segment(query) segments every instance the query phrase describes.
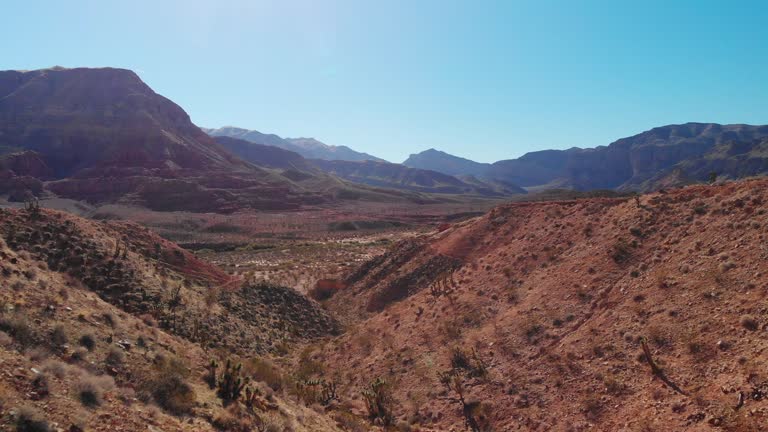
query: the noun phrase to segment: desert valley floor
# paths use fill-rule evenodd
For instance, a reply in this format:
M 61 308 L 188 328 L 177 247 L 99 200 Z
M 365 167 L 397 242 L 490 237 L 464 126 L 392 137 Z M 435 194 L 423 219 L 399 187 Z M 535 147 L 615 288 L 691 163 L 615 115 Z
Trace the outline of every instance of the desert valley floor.
M 660 431 L 761 430 L 768 421 L 768 338 L 768 235 L 768 180 L 759 179 L 665 190 L 651 194 L 473 205 L 422 207 L 419 212 L 394 208 L 328 208 L 302 212 L 215 215 L 179 212 L 164 213 L 113 206 L 59 210 L 68 204 L 58 201 L 0 210 L 1 303 L 0 330 L 0 406 L 3 429 L 22 418 L 31 423 L 42 416 L 57 430 L 265 430 L 274 431 L 463 430 Z M 241 385 L 239 394 L 222 388 L 230 380 Z

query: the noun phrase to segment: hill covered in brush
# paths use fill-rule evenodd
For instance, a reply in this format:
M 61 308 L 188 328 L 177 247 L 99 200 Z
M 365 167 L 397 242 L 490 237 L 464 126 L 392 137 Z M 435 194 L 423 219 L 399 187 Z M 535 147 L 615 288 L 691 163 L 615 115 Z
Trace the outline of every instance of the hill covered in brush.
M 352 271 L 327 305 L 350 325 L 350 332 L 312 351 L 335 373 L 345 377 L 342 395 L 381 378 L 393 398 L 382 416 L 443 430 L 469 423 L 481 430 L 759 431 L 768 419 L 766 358 L 768 318 L 766 307 L 768 276 L 765 271 L 768 203 L 768 180 L 763 179 L 712 186 L 695 186 L 632 197 L 504 204 L 483 216 L 404 241 Z
M 270 361 L 269 353 L 283 352 L 296 344 L 339 333 L 339 324 L 315 303 L 291 289 L 256 282 L 226 273 L 138 225 L 129 223 L 95 222 L 58 212 L 33 207 L 25 210 L 0 210 L 0 361 L 10 373 L 0 374 L 0 429 L 9 431 L 86 430 L 101 431 L 116 430 L 211 431 L 239 427 L 254 430 L 339 431 L 335 421 L 304 406 L 283 392 L 282 370 Z M 225 383 L 247 377 L 237 394 Z

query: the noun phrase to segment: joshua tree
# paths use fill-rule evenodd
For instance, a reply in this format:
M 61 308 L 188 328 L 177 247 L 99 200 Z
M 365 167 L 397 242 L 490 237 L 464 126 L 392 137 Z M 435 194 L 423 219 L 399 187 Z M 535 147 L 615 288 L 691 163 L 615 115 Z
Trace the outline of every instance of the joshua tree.
M 381 378 L 378 378 L 372 382 L 361 392 L 366 404 L 370 420 L 374 421 L 378 420 L 382 422 L 384 426 L 388 426 L 392 424 L 394 420 L 393 407 L 393 399 L 386 381 Z
M 241 377 L 242 364 L 232 365 L 231 361 L 228 359 L 226 363 L 225 368 L 221 376 L 219 377 L 217 394 L 222 400 L 225 406 L 239 399 L 244 389 L 250 380 L 246 377 Z
M 219 366 L 215 359 L 212 359 L 209 364 L 206 368 L 208 372 L 204 379 L 211 389 L 215 388 L 217 383 L 216 371 Z
M 466 426 L 473 432 L 481 432 L 482 430 L 478 422 L 475 418 L 475 412 L 480 403 L 474 401 L 470 402 L 466 400 L 463 382 L 461 375 L 456 369 L 452 369 L 447 372 L 439 373 L 439 379 L 449 392 L 454 393 L 456 397 L 449 397 L 449 399 L 460 404 L 462 408 L 462 413 L 464 417 Z

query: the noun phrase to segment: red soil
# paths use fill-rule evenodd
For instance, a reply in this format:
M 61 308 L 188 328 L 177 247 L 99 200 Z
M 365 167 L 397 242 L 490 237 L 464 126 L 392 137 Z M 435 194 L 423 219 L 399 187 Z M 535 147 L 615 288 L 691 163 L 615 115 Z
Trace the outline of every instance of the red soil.
M 760 391 L 768 391 L 768 265 L 768 188 L 768 179 L 713 186 L 696 186 L 629 199 L 603 199 L 509 204 L 498 207 L 486 215 L 407 243 L 402 243 L 349 278 L 353 285 L 333 297 L 331 307 L 350 320 L 350 330 L 315 353 L 342 379 L 344 396 L 359 400 L 359 389 L 379 375 L 393 384 L 398 416 L 438 430 L 462 430 L 462 412 L 438 380 L 438 372 L 449 370 L 452 348 L 475 349 L 488 366 L 487 379 L 466 378 L 467 397 L 483 403 L 494 430 L 631 431 L 710 430 L 762 430 L 768 422 L 768 404 Z M 688 395 L 680 394 L 653 374 L 640 345 L 647 338 L 652 358 L 663 369 L 665 376 Z M 396 288 L 407 295 L 386 305 L 381 312 L 369 313 L 371 301 Z M 429 287 L 444 277 L 451 293 L 437 298 Z M 457 260 L 459 268 L 449 279 L 451 267 Z M 737 409 L 740 393 L 747 397 Z

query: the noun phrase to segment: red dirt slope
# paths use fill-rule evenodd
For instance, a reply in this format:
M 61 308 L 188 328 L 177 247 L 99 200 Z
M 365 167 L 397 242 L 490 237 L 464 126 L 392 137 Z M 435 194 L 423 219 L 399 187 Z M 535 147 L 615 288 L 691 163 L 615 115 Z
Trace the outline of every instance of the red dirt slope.
M 393 386 L 399 419 L 441 430 L 463 430 L 462 409 L 438 379 L 438 373 L 451 369 L 451 362 L 472 371 L 478 359 L 486 365 L 487 373 L 462 373 L 466 399 L 476 401 L 473 412 L 487 430 L 628 431 L 726 430 L 733 431 L 761 430 L 768 422 L 768 332 L 768 236 L 768 180 L 762 179 L 715 186 L 696 186 L 629 199 L 599 199 L 511 204 L 498 207 L 484 216 L 431 235 L 398 244 L 389 253 L 366 264 L 346 279 L 351 287 L 332 298 L 330 307 L 348 319 L 352 329 L 313 354 L 343 376 L 345 397 L 355 398 L 361 387 L 380 375 Z M 644 339 L 660 372 L 655 377 L 641 347 Z M 468 355 L 470 367 L 457 362 L 456 347 Z

